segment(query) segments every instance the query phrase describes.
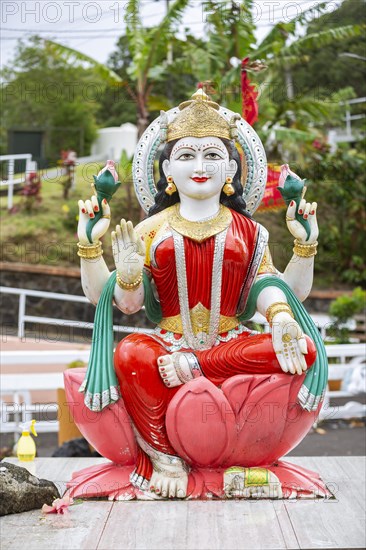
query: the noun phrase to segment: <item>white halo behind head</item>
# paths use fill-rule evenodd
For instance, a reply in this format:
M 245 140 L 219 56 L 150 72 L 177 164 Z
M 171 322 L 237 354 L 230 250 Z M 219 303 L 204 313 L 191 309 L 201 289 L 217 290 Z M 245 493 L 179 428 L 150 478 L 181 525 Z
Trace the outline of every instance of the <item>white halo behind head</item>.
M 267 158 L 261 141 L 255 130 L 241 117 L 236 123 L 238 134 L 236 140 L 240 145 L 245 156 L 247 168 L 246 180 L 243 184 L 243 197 L 246 202 L 246 208 L 251 214 L 255 212 L 262 200 L 265 190 L 267 179 Z M 154 203 L 154 198 L 157 191 L 154 179 L 154 164 L 160 144 L 160 117 L 157 117 L 147 129 L 139 140 L 134 157 L 132 172 L 136 195 L 142 207 L 147 214 Z M 219 112 L 229 123 L 235 113 L 228 109 L 220 107 Z M 176 107 L 166 112 L 169 125 L 181 111 Z

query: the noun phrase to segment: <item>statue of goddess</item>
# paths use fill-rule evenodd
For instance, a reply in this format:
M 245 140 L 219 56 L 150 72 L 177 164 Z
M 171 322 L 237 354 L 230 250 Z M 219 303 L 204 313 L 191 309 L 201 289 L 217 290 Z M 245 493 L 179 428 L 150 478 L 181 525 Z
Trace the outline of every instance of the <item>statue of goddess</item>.
M 301 195 L 304 182 L 285 167 L 283 175 L 283 192 L 298 187 L 301 194 L 288 201 L 286 220 L 289 231 L 295 237 L 294 254 L 283 274 L 274 267 L 268 245 L 268 231 L 251 217 L 263 196 L 266 180 L 266 160 L 261 142 L 251 127 L 237 115 L 214 102 L 200 89 L 188 101 L 164 114 L 148 128 L 137 147 L 134 166 L 135 189 L 148 217 L 136 227 L 123 219 L 111 234 L 116 271 L 111 274 L 103 259 L 100 240 L 109 228 L 111 209 L 107 200 L 93 195 L 90 200 L 79 201 L 80 212 L 78 230 L 82 283 L 85 294 L 97 307 L 96 324 L 102 332 L 93 347 L 87 373 L 79 391 L 84 393 L 85 406 L 99 416 L 122 402 L 128 416 L 136 446 L 129 482 L 136 491 L 150 498 L 185 498 L 192 495 L 192 484 L 198 486 L 198 471 L 207 480 L 214 470 L 218 474 L 216 496 L 268 497 L 275 498 L 290 496 L 289 479 L 301 484 L 291 468 L 276 469 L 277 460 L 300 441 L 311 427 L 323 400 L 327 364 L 321 340 L 302 304 L 311 290 L 318 234 L 315 203 L 308 203 Z M 112 301 L 123 313 L 132 314 L 145 307 L 147 316 L 157 325 L 153 333 L 134 333 L 123 339 L 115 349 L 113 369 L 106 330 L 111 327 L 111 307 Z M 243 323 L 257 311 L 266 316 L 272 333 L 259 334 L 247 329 Z M 267 402 L 290 411 L 297 410 L 297 424 L 262 413 Z M 261 416 L 252 426 L 240 417 L 249 402 L 262 403 Z M 96 192 L 103 177 L 115 184 L 118 178 L 111 162 L 95 180 Z M 156 186 L 153 180 L 153 163 L 157 149 L 161 142 L 164 146 L 159 161 L 160 178 Z M 309 484 L 305 487 L 299 486 L 296 493 L 310 493 Z M 244 159 L 242 163 L 235 141 L 241 146 Z M 313 483 L 315 474 L 307 476 Z

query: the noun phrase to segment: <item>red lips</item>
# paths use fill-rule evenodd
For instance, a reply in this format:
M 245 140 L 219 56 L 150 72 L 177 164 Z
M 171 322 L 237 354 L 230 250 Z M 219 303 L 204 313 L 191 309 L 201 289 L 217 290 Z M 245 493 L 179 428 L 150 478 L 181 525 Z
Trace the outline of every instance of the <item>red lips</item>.
M 194 178 L 190 178 L 194 181 L 198 183 L 203 183 L 205 182 L 210 178 L 206 177 L 192 177 Z

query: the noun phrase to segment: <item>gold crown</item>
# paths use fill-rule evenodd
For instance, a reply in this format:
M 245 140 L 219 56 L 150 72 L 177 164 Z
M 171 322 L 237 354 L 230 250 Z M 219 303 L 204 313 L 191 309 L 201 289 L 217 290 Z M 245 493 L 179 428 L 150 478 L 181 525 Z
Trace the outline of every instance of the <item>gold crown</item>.
M 190 136 L 199 138 L 210 136 L 231 140 L 230 124 L 218 113 L 219 105 L 211 100 L 201 88 L 192 97 L 192 99 L 179 105 L 181 111 L 167 128 L 167 142 L 184 138 Z

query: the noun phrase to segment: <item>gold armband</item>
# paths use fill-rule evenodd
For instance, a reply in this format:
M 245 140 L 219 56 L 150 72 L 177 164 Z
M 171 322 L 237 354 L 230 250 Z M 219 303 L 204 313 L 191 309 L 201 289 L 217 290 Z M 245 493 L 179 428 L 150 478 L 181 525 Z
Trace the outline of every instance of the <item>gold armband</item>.
M 142 272 L 141 273 L 139 277 L 132 283 L 128 283 L 124 281 L 123 281 L 118 272 L 117 271 L 117 276 L 116 278 L 118 286 L 123 290 L 128 291 L 133 291 L 137 289 L 141 284 L 143 279 Z
M 275 302 L 271 306 L 270 305 L 266 311 L 266 317 L 267 321 L 271 324 L 274 317 L 277 313 L 284 312 L 288 313 L 293 318 L 295 317 L 294 316 L 290 307 L 286 302 Z
M 90 259 L 88 260 L 96 259 L 102 256 L 103 253 L 101 240 L 97 242 L 89 245 L 82 245 L 81 243 L 77 243 L 78 249 L 78 253 L 77 251 L 78 256 L 84 259 Z
M 303 244 L 301 243 L 296 239 L 295 238 L 293 251 L 295 255 L 306 258 L 314 256 L 317 254 L 317 248 L 318 242 L 316 241 L 315 243 L 311 244 Z

